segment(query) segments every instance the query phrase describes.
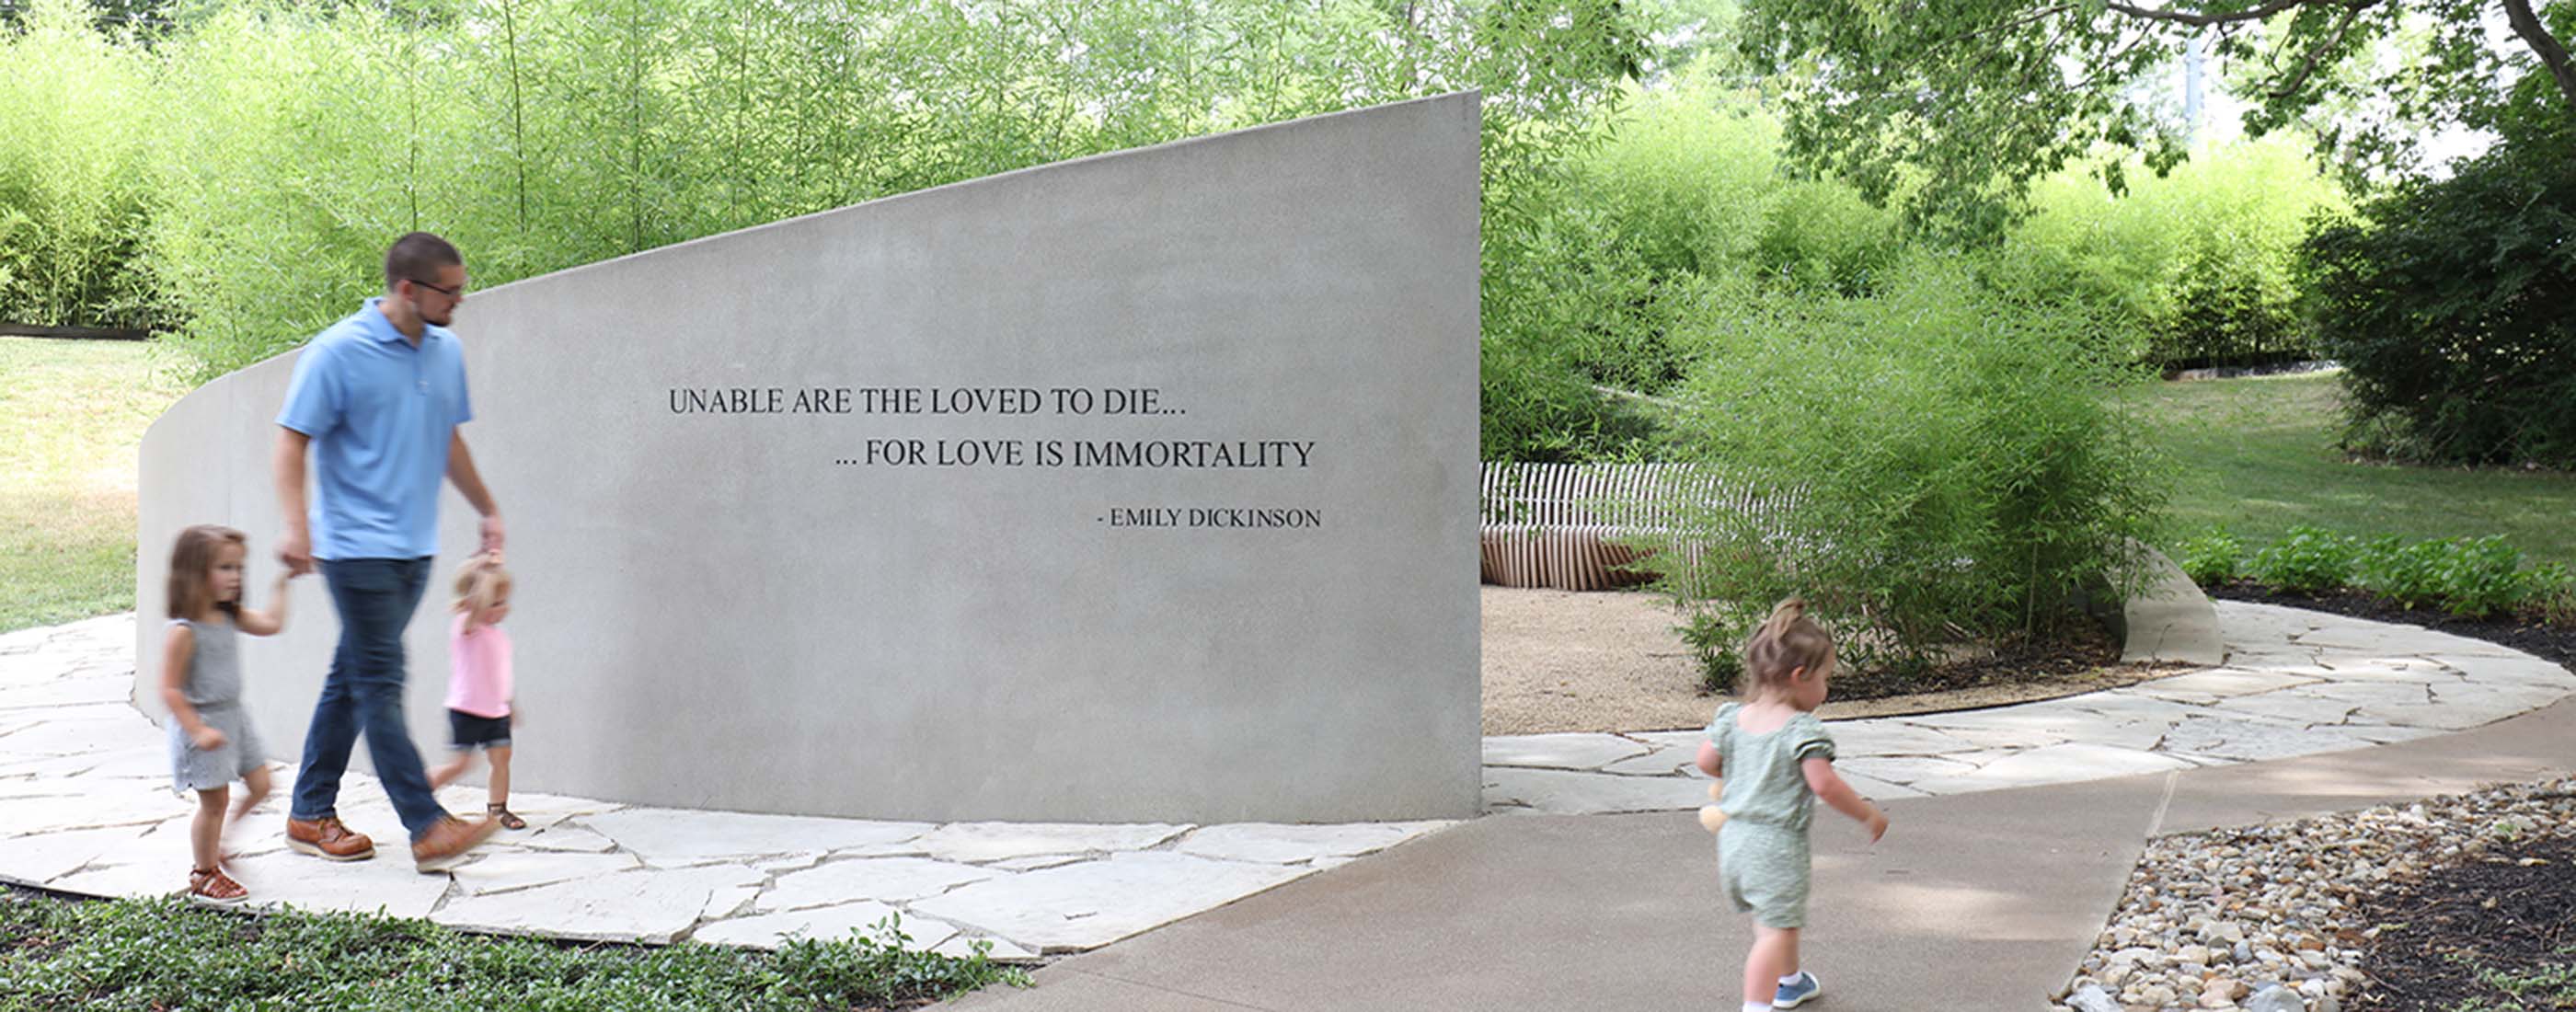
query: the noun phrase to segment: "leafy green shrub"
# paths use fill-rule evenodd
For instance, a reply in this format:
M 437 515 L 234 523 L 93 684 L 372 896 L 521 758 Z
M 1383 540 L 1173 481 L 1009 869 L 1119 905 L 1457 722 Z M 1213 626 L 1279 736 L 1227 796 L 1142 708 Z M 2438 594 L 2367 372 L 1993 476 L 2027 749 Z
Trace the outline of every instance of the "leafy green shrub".
M 2301 524 L 2292 528 L 2288 537 L 2256 551 L 2251 558 L 2250 571 L 2255 578 L 2279 589 L 2301 593 L 2317 593 L 2349 585 L 2353 580 L 2360 551 L 2353 539 Z
M 2529 575 L 2530 582 L 2529 609 L 2549 625 L 2576 627 L 2576 576 L 2565 564 L 2553 562 L 2536 567 Z
M 2503 536 L 2490 536 L 2453 543 L 2441 570 L 2444 609 L 2462 617 L 2479 618 L 2515 612 L 2524 604 L 2534 586 L 2522 568 L 2523 554 L 2505 543 Z
M 2409 459 L 2478 465 L 2527 463 L 2576 467 L 2576 312 L 2576 245 L 2576 159 L 2567 155 L 2576 128 L 2525 138 L 2511 136 L 2484 155 L 2456 165 L 2448 179 L 2413 179 L 2364 204 L 2351 218 L 2321 221 L 2304 245 L 2301 266 L 2325 347 L 2343 365 L 2353 427 L 2346 437 L 2350 448 Z
M 2287 285 L 2281 282 L 2278 250 L 2268 250 L 2232 236 L 2203 234 L 2195 237 L 2172 285 L 2172 314 L 2164 321 L 2155 357 L 2169 367 L 2268 364 L 2308 357 L 2313 345 Z
M 153 106 L 151 66 L 114 38 L 91 28 L 92 8 L 74 0 L 38 0 L 24 11 L 24 24 L 0 28 L 0 137 L 0 322 L 55 326 L 141 327 L 151 322 L 156 306 L 137 258 L 151 202 L 145 169 L 149 141 L 165 124 Z
M 2339 210 L 2347 204 L 2340 186 L 2310 162 L 2302 146 L 2284 136 L 2205 147 L 2166 176 L 2129 173 L 2127 194 L 2114 197 L 2086 172 L 2069 171 L 2033 186 L 2031 215 L 1981 258 L 1980 274 L 2002 297 L 2027 304 L 2085 304 L 2106 314 L 2097 342 L 2124 358 L 2168 367 L 2273 360 L 2310 354 L 2311 340 L 2298 310 L 2295 259 L 2306 222 L 2314 213 Z
M 2409 609 L 2445 600 L 2449 591 L 2446 572 L 2458 547 L 2451 540 L 2428 540 L 2408 544 L 2395 535 L 2373 539 L 2362 547 L 2355 562 L 2358 584 Z
M 1894 213 L 1870 205 L 1855 188 L 1833 179 L 1788 179 L 1780 162 L 1781 125 L 1751 92 L 1734 85 L 1718 68 L 1695 65 L 1651 91 L 1640 91 L 1596 147 L 1574 158 L 1572 168 L 1583 186 L 1584 204 L 1596 209 L 1636 261 L 1634 269 L 1647 276 L 1745 277 L 1779 290 L 1862 294 L 1877 282 L 1907 243 Z
M 2126 544 L 2144 540 L 2163 489 L 2158 459 L 2108 393 L 2134 374 L 2068 351 L 2075 321 L 1986 302 L 1958 262 L 1921 256 L 1900 265 L 1876 295 L 1845 299 L 1752 298 L 1712 309 L 1700 337 L 1712 350 L 1680 391 L 1668 451 L 1676 459 L 1700 462 L 1762 502 L 1751 509 L 1711 503 L 1689 511 L 1673 550 L 1657 553 L 1665 589 L 1685 599 L 1763 608 L 1792 593 L 1803 596 L 1857 656 L 1900 665 L 1962 638 L 2046 635 L 2077 619 L 2076 594 L 2097 582 L 2127 590 Z
M 1737 691 L 1743 670 L 1741 643 L 1748 630 L 1724 610 L 1710 606 L 1691 609 L 1685 622 L 1678 630 L 1687 644 L 1691 647 L 1700 669 L 1700 687 L 1703 692 L 1721 695 Z
M 2178 547 L 2181 557 L 2178 564 L 2197 585 L 2209 586 L 2231 582 L 2245 576 L 2245 553 L 2240 539 L 2223 528 L 2216 528 L 2182 542 Z

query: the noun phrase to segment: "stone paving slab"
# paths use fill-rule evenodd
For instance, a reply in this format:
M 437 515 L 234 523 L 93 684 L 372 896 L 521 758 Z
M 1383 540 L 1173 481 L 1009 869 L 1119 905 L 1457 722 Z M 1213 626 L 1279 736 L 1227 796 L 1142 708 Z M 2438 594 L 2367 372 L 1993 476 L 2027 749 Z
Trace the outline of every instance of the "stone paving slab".
M 286 852 L 275 830 L 277 800 L 227 842 L 239 873 L 265 903 L 416 915 L 467 929 L 605 940 L 773 946 L 791 938 L 840 936 L 898 916 L 915 947 L 960 954 L 982 944 L 1006 960 L 1088 950 L 1447 829 L 1443 822 L 1316 826 L 1266 825 L 918 823 L 659 809 L 523 792 L 512 803 L 532 828 L 502 836 L 451 873 L 419 875 L 396 844 L 371 861 L 334 865 Z M 2224 601 L 2215 606 L 2225 650 L 2218 665 L 2116 690 L 1980 711 L 1832 722 L 1842 770 L 1865 795 L 1901 799 L 2207 767 L 2369 747 L 2484 725 L 2576 694 L 2576 673 L 2502 647 L 2418 629 Z M 169 790 L 162 732 L 108 687 L 131 672 L 131 615 L 0 635 L 0 879 L 99 896 L 174 892 L 185 874 L 190 801 Z M 1667 813 L 1705 804 L 1705 781 L 1693 769 L 1700 731 L 1493 737 L 1485 742 L 1488 811 L 1538 814 Z M 341 814 L 362 831 L 399 836 L 391 810 L 374 779 L 353 772 L 344 785 Z M 457 785 L 440 796 L 453 810 L 479 810 L 481 788 Z M 292 771 L 274 763 L 282 790 Z
M 931 824 L 670 809 L 634 808 L 584 816 L 575 824 L 604 836 L 647 861 L 666 863 L 812 851 L 826 852 L 883 846 L 916 839 L 935 828 Z
M 1511 766 L 1580 769 L 1596 768 L 1645 753 L 1651 746 L 1614 734 L 1584 733 L 1557 733 L 1533 735 L 1492 737 L 1484 740 L 1483 763 L 1487 766 Z
M 890 901 L 908 901 L 938 895 L 956 887 L 1009 874 L 1002 870 L 914 857 L 860 858 L 825 863 L 776 876 L 774 886 L 755 905 L 755 912 L 769 913 L 836 905 L 835 897 L 868 896 Z
M 1443 821 L 1334 825 L 1256 824 L 1226 824 L 1200 828 L 1179 843 L 1176 849 L 1183 853 L 1220 859 L 1263 863 L 1290 864 L 1322 857 L 1349 857 L 1375 852 L 1449 825 Z
M 926 823 L 663 809 L 533 792 L 511 798 L 529 829 L 503 832 L 454 870 L 425 876 L 414 869 L 378 780 L 354 770 L 343 781 L 338 809 L 345 822 L 380 839 L 376 859 L 328 863 L 286 850 L 279 828 L 283 801 L 273 797 L 227 839 L 228 866 L 254 893 L 254 907 L 366 911 L 429 919 L 467 930 L 658 944 L 686 939 L 769 948 L 794 938 L 840 937 L 897 916 L 912 948 L 962 955 L 983 947 L 997 958 L 1020 961 L 1097 946 L 1445 828 L 1448 822 L 1335 825 L 1268 825 Z M 164 733 L 129 704 L 133 628 L 131 615 L 0 636 L 0 880 L 89 895 L 144 896 L 175 893 L 184 883 L 193 800 L 171 790 Z M 480 811 L 484 788 L 459 784 L 439 792 L 450 811 Z M 271 763 L 279 791 L 292 782 L 291 766 Z M 955 922 L 926 912 L 932 905 L 958 910 Z M 1643 755 L 1652 746 L 1628 743 L 1624 752 Z
M 726 918 L 753 901 L 768 876 L 746 865 L 731 864 L 665 871 L 637 870 L 623 871 L 505 893 L 458 897 L 422 914 L 442 924 L 462 929 L 589 940 L 667 943 L 686 937 L 704 920 Z M 413 876 L 441 880 L 444 876 Z
M 1170 852 L 1122 852 L 1100 860 L 1023 873 L 1009 879 L 979 882 L 911 905 L 925 915 L 987 930 L 1044 953 L 1074 952 L 1094 948 L 1313 873 L 1311 868 L 1223 861 Z
M 2251 603 L 2215 602 L 2223 653 L 2215 666 L 2112 690 L 1983 710 L 1828 722 L 1837 742 L 1838 766 L 1873 796 L 1943 795 L 2303 756 L 2379 745 L 2472 728 L 2550 705 L 2576 691 L 2576 675 L 2559 665 L 2499 645 L 2413 627 Z M 1579 814 L 1697 808 L 1705 794 L 1651 783 L 1700 779 L 1687 762 L 1701 736 L 1695 731 L 1648 735 L 1557 735 L 1487 739 L 1487 811 Z M 1599 757 L 1643 749 L 1645 754 L 1604 763 Z
M 875 927 L 894 918 L 906 948 L 921 949 L 936 947 L 958 933 L 952 925 L 920 918 L 901 919 L 895 908 L 871 900 L 764 914 L 716 922 L 698 930 L 692 937 L 699 942 L 770 949 L 793 939 L 835 939 L 857 935 L 873 939 L 881 937 Z
M 2192 764 L 2176 756 L 2137 749 L 2085 743 L 2068 743 L 2027 750 L 1991 762 L 1970 773 L 1915 781 L 1907 785 L 1926 794 L 1941 795 L 2076 781 L 2104 779 L 2186 768 Z
M 420 875 L 406 858 L 392 857 L 392 847 L 383 847 L 385 852 L 373 860 L 350 862 L 323 861 L 282 849 L 257 856 L 228 860 L 226 866 L 253 895 L 250 907 L 272 909 L 290 906 L 298 909 L 363 913 L 381 912 L 394 917 L 430 918 L 451 889 L 448 875 Z M 187 841 L 184 823 L 167 834 L 179 862 L 164 867 L 186 868 Z
M 643 868 L 641 861 L 632 853 L 596 854 L 542 852 L 505 844 L 489 845 L 479 850 L 481 856 L 452 870 L 451 876 L 457 889 L 465 895 L 485 895 L 513 891 Z
M 1707 803 L 1706 781 L 1695 773 L 1685 776 L 1627 776 L 1558 770 L 1494 767 L 1485 770 L 1485 799 L 1488 812 L 1521 810 L 1559 814 L 1600 814 L 1694 808 Z
M 978 822 L 949 824 L 924 832 L 913 842 L 919 852 L 938 859 L 961 862 L 981 862 L 1040 855 L 1145 850 L 1171 840 L 1192 827 L 1166 824 L 1117 825 Z
M 122 677 L 112 675 L 53 679 L 48 681 L 22 683 L 0 698 L 0 710 L 11 711 L 88 704 L 126 704 L 135 686 L 131 674 Z

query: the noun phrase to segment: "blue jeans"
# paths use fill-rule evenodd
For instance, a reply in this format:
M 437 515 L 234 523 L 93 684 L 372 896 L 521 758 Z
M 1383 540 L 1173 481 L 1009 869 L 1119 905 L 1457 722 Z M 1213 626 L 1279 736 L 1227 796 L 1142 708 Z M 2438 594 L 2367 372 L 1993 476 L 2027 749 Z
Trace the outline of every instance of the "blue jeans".
M 309 820 L 335 815 L 338 792 L 355 740 L 363 732 L 378 776 L 410 838 L 416 841 L 448 815 L 436 800 L 404 717 L 405 659 L 402 635 L 423 594 L 432 564 L 431 558 L 325 560 L 318 563 L 342 623 L 340 638 L 307 734 L 291 807 L 291 818 Z

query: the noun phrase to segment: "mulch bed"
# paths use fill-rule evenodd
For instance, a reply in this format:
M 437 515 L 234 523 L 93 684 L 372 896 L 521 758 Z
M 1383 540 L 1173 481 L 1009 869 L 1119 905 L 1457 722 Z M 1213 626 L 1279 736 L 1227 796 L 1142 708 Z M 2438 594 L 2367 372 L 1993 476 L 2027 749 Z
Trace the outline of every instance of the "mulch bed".
M 2119 664 L 2121 646 L 2105 629 L 2081 623 L 2058 639 L 2046 642 L 2009 644 L 1978 656 L 1951 660 L 1920 671 L 1860 671 L 1840 665 L 1832 677 L 1831 692 L 1836 701 L 1868 700 L 1905 695 L 1946 692 L 2059 679 L 2090 674 Z
M 2534 835 L 2524 843 L 2493 848 L 2484 859 L 2435 871 L 2364 901 L 2368 921 L 2381 927 L 2361 966 L 2371 981 L 2351 1007 L 2362 1012 L 2449 1012 L 2466 1008 L 2535 1012 L 2576 1008 L 2576 881 L 2576 840 Z
M 2365 591 L 2344 590 L 2315 595 L 2283 592 L 2255 583 L 2240 581 L 2202 588 L 2212 598 L 2285 606 L 2373 620 L 2409 624 L 2507 646 L 2576 669 L 2576 627 L 2547 625 L 2530 618 L 2461 619 L 2434 608 L 2403 608 L 2390 600 Z

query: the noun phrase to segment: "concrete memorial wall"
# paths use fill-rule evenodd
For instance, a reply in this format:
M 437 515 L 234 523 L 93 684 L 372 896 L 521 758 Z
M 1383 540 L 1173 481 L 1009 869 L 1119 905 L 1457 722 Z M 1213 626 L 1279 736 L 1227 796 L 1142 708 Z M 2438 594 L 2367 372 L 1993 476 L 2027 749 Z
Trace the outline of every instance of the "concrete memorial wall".
M 1019 171 L 681 244 L 473 293 L 457 315 L 476 418 L 462 429 L 507 522 L 521 721 L 514 787 L 658 805 L 919 820 L 1340 821 L 1470 816 L 1479 793 L 1477 540 L 1478 104 L 1460 93 Z M 152 427 L 143 447 L 138 704 L 156 711 L 164 571 L 175 532 L 191 522 L 227 522 L 253 538 L 252 603 L 263 605 L 280 529 L 269 458 L 293 353 L 221 378 L 187 396 Z M 295 760 L 339 627 L 318 576 L 296 582 L 288 632 L 243 645 L 251 712 L 275 759 Z M 431 762 L 445 750 L 447 583 L 476 542 L 474 512 L 445 488 L 436 576 L 408 632 L 410 727 Z

